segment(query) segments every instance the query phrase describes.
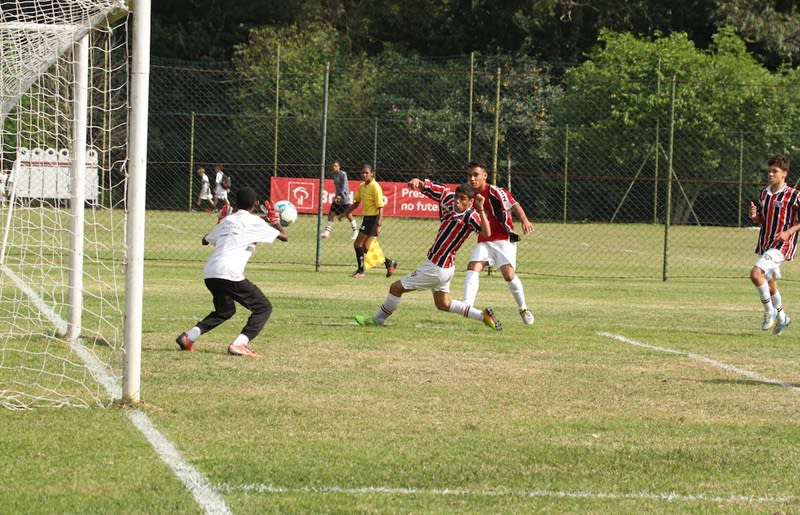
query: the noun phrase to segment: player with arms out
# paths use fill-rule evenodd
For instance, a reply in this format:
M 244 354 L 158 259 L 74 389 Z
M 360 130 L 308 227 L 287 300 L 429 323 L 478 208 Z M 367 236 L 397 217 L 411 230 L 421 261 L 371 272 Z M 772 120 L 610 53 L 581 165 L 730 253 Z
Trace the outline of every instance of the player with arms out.
M 235 192 L 236 211 L 220 220 L 213 230 L 203 237 L 202 244 L 215 246 L 204 268 L 204 279 L 206 287 L 212 295 L 214 309 L 193 327 L 175 338 L 181 350 L 192 351 L 195 342 L 200 335 L 212 330 L 233 316 L 236 311 L 236 302 L 252 312 L 240 333 L 228 347 L 228 353 L 237 356 L 258 357 L 247 345 L 260 333 L 272 313 L 272 304 L 259 288 L 244 276 L 244 270 L 258 243 L 272 243 L 276 238 L 287 242 L 287 236 L 274 221 L 277 215 L 273 213 L 267 215 L 271 223 L 251 213 L 260 205 L 252 188 L 242 188 Z
M 498 331 L 503 329 L 491 306 L 481 311 L 458 300 L 451 300 L 449 293 L 450 283 L 455 272 L 455 259 L 456 253 L 469 236 L 476 232 L 483 236 L 489 236 L 490 228 L 484 208 L 484 198 L 480 195 L 475 195 L 472 187 L 467 184 L 461 184 L 453 191 L 446 186 L 415 178 L 408 182 L 409 187 L 439 202 L 439 211 L 440 225 L 434 241 L 427 253 L 427 261 L 401 279 L 396 281 L 390 286 L 388 295 L 373 317 L 355 316 L 356 322 L 360 325 L 382 325 L 388 317 L 398 309 L 403 294 L 407 292 L 422 289 L 432 290 L 435 307 L 439 310 L 458 314 L 471 319 L 477 320 Z
M 761 192 L 757 202 L 751 202 L 749 208 L 749 218 L 760 226 L 756 250 L 759 258 L 751 270 L 750 278 L 757 290 L 764 309 L 764 321 L 761 329 L 768 331 L 772 329 L 774 335 L 781 335 L 790 323 L 790 319 L 784 311 L 781 294 L 778 289 L 777 280 L 781 278 L 780 266 L 783 261 L 790 261 L 794 259 L 797 242 L 797 232 L 800 228 L 800 191 L 786 184 L 786 180 L 790 165 L 790 157 L 785 154 L 779 153 L 770 157 L 767 161 L 768 168 L 767 185 Z
M 534 229 L 521 206 L 508 191 L 503 188 L 492 185 L 487 182 L 488 173 L 485 164 L 473 160 L 467 167 L 467 182 L 482 196 L 487 200 L 485 209 L 492 233 L 488 236 L 480 235 L 469 259 L 468 268 L 465 279 L 463 301 L 468 305 L 474 305 L 479 287 L 480 273 L 485 265 L 494 266 L 499 269 L 517 304 L 520 316 L 526 325 L 534 324 L 534 317 L 526 303 L 522 282 L 516 274 L 517 241 L 521 238 L 513 229 L 512 212 L 520 220 L 524 234 L 532 233 Z
M 348 216 L 361 205 L 363 214 L 362 223 L 357 237 L 354 242 L 354 247 L 357 263 L 357 270 L 352 274 L 352 278 L 361 279 L 365 277 L 365 257 L 373 240 L 379 236 L 382 230 L 384 199 L 382 188 L 374 178 L 372 165 L 364 164 L 361 171 L 363 181 L 354 195 L 354 202 L 338 218 L 339 220 Z M 396 270 L 397 262 L 386 257 L 384 263 L 386 270 L 386 277 L 391 277 Z
M 335 189 L 335 193 L 328 214 L 326 226 L 320 236 L 323 239 L 328 239 L 331 235 L 333 229 L 334 219 L 337 215 L 342 215 L 347 211 L 351 204 L 350 197 L 350 193 L 347 175 L 345 171 L 341 169 L 341 162 L 335 159 L 330 166 Z M 347 213 L 346 217 L 350 223 L 352 234 L 352 240 L 356 239 L 359 231 L 356 223 L 351 213 Z

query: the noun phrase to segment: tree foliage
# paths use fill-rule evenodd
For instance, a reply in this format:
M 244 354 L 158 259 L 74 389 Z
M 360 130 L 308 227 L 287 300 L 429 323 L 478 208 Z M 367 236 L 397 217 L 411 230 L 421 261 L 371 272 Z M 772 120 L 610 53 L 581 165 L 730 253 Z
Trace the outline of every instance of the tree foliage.
M 736 180 L 739 170 L 731 165 L 731 156 L 738 156 L 739 140 L 746 135 L 750 144 L 764 149 L 765 153 L 787 147 L 786 132 L 796 128 L 797 108 L 786 98 L 785 77 L 769 73 L 747 53 L 744 42 L 729 28 L 723 28 L 712 36 L 712 43 L 707 51 L 696 48 L 686 35 L 678 33 L 652 39 L 637 38 L 630 34 L 605 31 L 601 34 L 601 43 L 586 62 L 568 71 L 565 84 L 565 96 L 556 113 L 555 124 L 575 126 L 572 145 L 576 154 L 586 153 L 589 146 L 607 150 L 582 173 L 597 173 L 598 168 L 609 174 L 624 163 L 649 160 L 655 151 L 656 135 L 648 142 L 630 138 L 631 129 L 669 125 L 672 118 L 671 89 L 675 88 L 674 119 L 675 137 L 684 143 L 674 159 L 675 174 L 681 181 L 685 195 L 679 199 L 678 220 L 687 221 L 694 201 L 702 190 L 703 179 L 710 174 Z M 662 135 L 658 144 L 662 159 L 666 158 L 666 136 Z

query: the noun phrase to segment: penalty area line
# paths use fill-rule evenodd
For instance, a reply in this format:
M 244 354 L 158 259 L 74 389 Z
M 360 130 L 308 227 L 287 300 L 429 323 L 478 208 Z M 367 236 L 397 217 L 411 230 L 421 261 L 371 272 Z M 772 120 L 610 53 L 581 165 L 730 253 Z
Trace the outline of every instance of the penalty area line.
M 699 354 L 662 347 L 641 342 L 628 338 L 624 336 L 606 332 L 597 332 L 597 336 L 607 337 L 626 344 L 659 352 L 679 355 L 697 361 L 702 362 L 717 368 L 743 376 L 755 381 L 775 385 L 796 392 L 800 392 L 800 387 L 787 382 L 774 379 L 764 376 L 756 372 L 731 365 L 725 363 Z
M 340 487 L 332 486 L 300 487 L 292 488 L 266 484 L 221 484 L 216 486 L 220 491 L 271 494 L 335 494 L 358 495 L 406 495 L 472 497 L 491 497 L 510 496 L 526 498 L 559 498 L 605 500 L 645 500 L 675 502 L 696 502 L 722 504 L 740 504 L 753 503 L 760 504 L 793 502 L 800 500 L 799 496 L 792 495 L 778 496 L 754 496 L 734 495 L 726 497 L 717 495 L 641 492 L 620 493 L 583 491 L 537 490 L 515 490 L 502 488 L 492 489 L 438 488 L 372 487 Z

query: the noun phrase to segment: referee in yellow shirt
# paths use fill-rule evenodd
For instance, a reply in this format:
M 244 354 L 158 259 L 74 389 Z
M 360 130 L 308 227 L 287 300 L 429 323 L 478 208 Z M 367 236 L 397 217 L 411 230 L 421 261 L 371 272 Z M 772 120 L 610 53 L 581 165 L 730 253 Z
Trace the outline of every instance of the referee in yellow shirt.
M 363 181 L 354 195 L 354 201 L 346 211 L 338 216 L 340 220 L 362 205 L 363 218 L 358 235 L 354 242 L 354 246 L 357 262 L 357 269 L 351 276 L 357 279 L 365 278 L 365 256 L 373 239 L 379 236 L 382 228 L 384 200 L 383 192 L 379 183 L 374 180 L 373 167 L 368 164 L 363 164 L 361 174 Z M 397 262 L 387 257 L 384 262 L 386 269 L 386 277 L 391 277 L 396 270 Z

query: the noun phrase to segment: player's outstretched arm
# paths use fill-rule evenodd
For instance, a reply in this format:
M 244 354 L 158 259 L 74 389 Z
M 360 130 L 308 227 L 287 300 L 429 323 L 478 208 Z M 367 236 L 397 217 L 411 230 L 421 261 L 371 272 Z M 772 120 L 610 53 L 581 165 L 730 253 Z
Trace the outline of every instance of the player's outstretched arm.
M 407 182 L 409 188 L 419 191 L 423 188 L 424 184 L 424 182 L 417 178 L 414 178 Z
M 523 234 L 529 234 L 533 232 L 534 228 L 532 224 L 528 219 L 523 209 L 519 203 L 512 206 L 512 211 L 517 217 L 520 221 L 523 229 Z

